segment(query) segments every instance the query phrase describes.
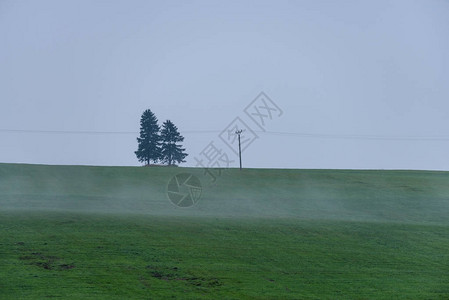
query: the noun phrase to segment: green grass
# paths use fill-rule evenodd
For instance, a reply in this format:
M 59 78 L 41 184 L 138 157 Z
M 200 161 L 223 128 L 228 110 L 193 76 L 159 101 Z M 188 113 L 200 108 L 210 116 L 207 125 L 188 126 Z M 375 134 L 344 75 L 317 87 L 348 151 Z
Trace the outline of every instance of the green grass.
M 449 172 L 396 171 L 301 170 L 227 170 L 211 185 L 201 169 L 50 166 L 0 164 L 0 299 L 127 299 L 181 298 L 194 299 L 443 299 L 449 299 Z M 166 195 L 166 185 L 170 178 L 180 172 L 195 173 L 203 183 L 203 196 L 196 206 L 189 208 L 178 208 L 169 202 Z

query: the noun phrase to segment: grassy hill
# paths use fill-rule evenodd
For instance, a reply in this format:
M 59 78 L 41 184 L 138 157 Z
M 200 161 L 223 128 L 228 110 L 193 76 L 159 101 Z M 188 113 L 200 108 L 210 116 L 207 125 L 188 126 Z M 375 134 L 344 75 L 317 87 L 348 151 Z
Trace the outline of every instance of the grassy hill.
M 148 168 L 130 167 L 103 167 L 0 164 L 0 209 L 5 210 L 32 210 L 82 212 L 134 213 L 156 215 L 251 217 L 282 217 L 372 221 L 412 222 L 425 223 L 447 223 L 449 212 L 449 172 L 400 171 L 303 170 L 253 169 L 242 170 L 232 169 L 225 171 L 212 182 L 211 177 L 204 174 L 203 169 L 155 167 Z M 193 208 L 178 208 L 167 199 L 167 182 L 175 175 L 182 172 L 192 173 L 201 180 L 203 187 L 201 199 Z
M 444 299 L 449 297 L 449 173 L 416 171 L 296 170 L 253 169 L 224 171 L 213 183 L 202 169 L 156 167 L 148 168 L 126 167 L 49 166 L 38 165 L 0 164 L 0 299 L 26 299 L 56 297 L 79 299 L 167 298 L 288 299 Z M 180 209 L 167 199 L 167 183 L 174 175 L 183 172 L 195 174 L 203 184 L 202 198 L 194 207 Z

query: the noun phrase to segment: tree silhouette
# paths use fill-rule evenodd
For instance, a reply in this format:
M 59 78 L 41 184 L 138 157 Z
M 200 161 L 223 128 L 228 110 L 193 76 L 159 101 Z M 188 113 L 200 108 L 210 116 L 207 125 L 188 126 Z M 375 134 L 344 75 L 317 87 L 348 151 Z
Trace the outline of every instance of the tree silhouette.
M 161 133 L 161 138 L 162 142 L 161 149 L 161 160 L 166 163 L 170 166 L 175 162 L 179 163 L 185 162 L 184 158 L 189 154 L 184 153 L 185 149 L 180 145 L 176 144 L 184 141 L 184 137 L 178 132 L 178 128 L 169 120 L 168 120 L 163 123 Z
M 159 134 L 160 128 L 156 116 L 152 113 L 150 109 L 146 109 L 143 113 L 141 117 L 140 124 L 140 137 L 137 138 L 138 144 L 138 149 L 135 153 L 139 162 L 145 162 L 148 166 L 151 160 L 157 162 L 161 157 L 161 138 Z

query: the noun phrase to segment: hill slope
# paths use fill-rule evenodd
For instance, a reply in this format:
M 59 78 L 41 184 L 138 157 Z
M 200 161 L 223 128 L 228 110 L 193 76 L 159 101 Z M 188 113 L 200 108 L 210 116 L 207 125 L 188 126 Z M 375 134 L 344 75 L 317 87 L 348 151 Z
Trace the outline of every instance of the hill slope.
M 37 299 L 52 298 L 75 299 L 396 299 L 449 299 L 449 226 L 448 221 L 449 177 L 447 172 L 312 170 L 228 170 L 211 183 L 202 169 L 54 166 L 0 164 L 0 299 Z M 166 194 L 168 181 L 181 171 L 196 174 L 203 184 L 202 198 L 194 207 L 180 208 L 170 203 Z
M 132 167 L 45 166 L 38 165 L 0 164 L 0 210 L 43 210 L 80 212 L 137 213 L 141 214 L 193 216 L 289 217 L 348 220 L 439 223 L 447 223 L 449 212 L 449 172 L 402 171 L 300 170 L 248 169 L 241 171 L 237 169 L 226 170 L 212 182 L 211 178 L 202 169 L 155 167 L 150 168 Z M 201 180 L 203 187 L 201 199 L 195 206 L 188 208 L 180 208 L 172 204 L 167 197 L 167 182 L 176 174 L 185 172 L 193 174 Z

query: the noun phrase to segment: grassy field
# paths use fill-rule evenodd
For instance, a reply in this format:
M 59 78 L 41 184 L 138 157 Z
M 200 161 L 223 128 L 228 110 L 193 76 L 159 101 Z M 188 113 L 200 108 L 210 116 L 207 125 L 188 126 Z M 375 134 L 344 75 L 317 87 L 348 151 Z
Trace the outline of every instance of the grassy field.
M 265 299 L 449 299 L 449 172 L 396 171 L 304 170 L 227 170 L 212 183 L 202 169 L 62 166 L 0 164 L 0 299 L 126 299 L 182 298 Z M 171 176 L 181 172 L 195 173 L 204 185 L 201 200 L 192 208 L 177 208 L 167 199 L 166 188 Z

